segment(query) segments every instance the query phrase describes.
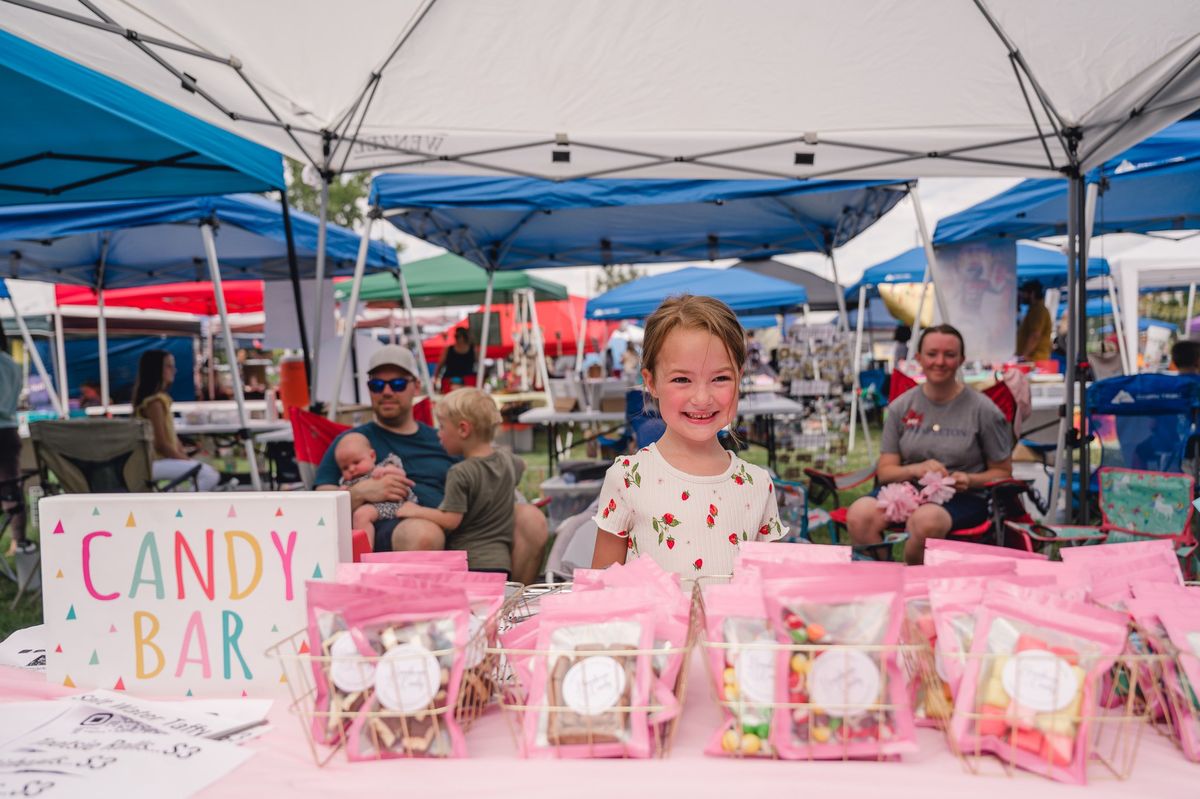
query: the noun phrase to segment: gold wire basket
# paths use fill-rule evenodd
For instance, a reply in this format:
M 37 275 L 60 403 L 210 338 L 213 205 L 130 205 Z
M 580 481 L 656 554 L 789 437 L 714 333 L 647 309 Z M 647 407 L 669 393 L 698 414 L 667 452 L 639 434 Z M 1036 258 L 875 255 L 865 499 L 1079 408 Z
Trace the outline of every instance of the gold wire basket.
M 976 653 L 959 655 L 964 663 L 978 662 L 978 688 L 969 708 L 959 698 L 947 728 L 947 744 L 970 773 L 1013 776 L 1018 770 L 1054 779 L 1071 770 L 1084 779 L 1126 779 L 1130 776 L 1146 723 L 1153 721 L 1152 709 L 1163 701 L 1162 677 L 1165 658 L 1160 655 L 1139 653 L 1127 648 L 1106 671 L 1097 672 L 1094 666 L 1098 658 L 1082 658 L 1074 665 L 1049 652 L 1025 652 L 1012 655 Z M 1026 660 L 1017 667 L 1017 656 Z
M 1197 687 L 1190 684 L 1184 670 L 1184 663 L 1189 657 L 1194 663 L 1198 656 L 1181 650 L 1164 635 L 1134 624 L 1130 637 L 1130 650 L 1148 658 L 1149 684 L 1136 686 L 1139 701 L 1144 703 L 1146 717 L 1155 731 L 1170 740 L 1191 760 L 1200 759 L 1200 701 L 1197 697 Z
M 686 696 L 688 660 L 697 629 L 697 612 L 693 602 L 685 640 L 681 646 L 666 645 L 643 649 L 616 646 L 537 649 L 498 646 L 488 650 L 500 658 L 498 698 L 519 751 L 524 756 L 573 757 L 666 757 L 670 750 Z M 512 599 L 502 611 L 499 627 L 503 633 L 529 621 L 541 611 L 540 602 L 548 595 L 570 592 L 572 584 L 530 585 Z M 643 657 L 650 660 L 653 681 L 657 681 L 667 664 L 679 669 L 668 688 L 675 699 L 669 706 L 652 689 L 644 701 L 635 701 L 631 690 L 637 665 Z M 546 675 L 545 701 L 533 702 L 529 679 L 537 667 Z M 518 658 L 529 665 L 518 668 L 512 665 Z M 568 697 L 567 685 L 573 681 L 575 693 Z M 645 725 L 645 741 L 637 727 Z M 585 675 L 572 681 L 572 673 Z
M 311 651 L 308 630 L 300 630 L 267 649 L 267 655 L 278 660 L 290 694 L 289 711 L 299 719 L 315 763 L 322 768 L 342 749 L 348 752 L 352 734 L 359 733 L 356 759 L 447 756 L 462 749 L 456 742 L 490 706 L 498 686 L 499 655 L 492 648 L 506 604 L 476 627 L 464 647 L 413 647 L 384 631 L 385 654 L 376 657 L 333 651 L 333 636 L 318 651 Z M 449 676 L 454 662 L 464 659 L 456 702 L 447 704 Z
M 792 738 L 788 760 L 894 760 L 904 737 L 915 741 L 912 722 L 898 723 L 902 716 L 912 716 L 912 682 L 917 682 L 928 692 L 941 689 L 932 650 L 926 642 L 877 645 L 790 643 L 776 642 L 770 622 L 763 618 L 762 630 L 771 640 L 730 642 L 709 640 L 707 622 L 699 625 L 705 632 L 700 639 L 714 700 L 724 711 L 726 720 L 719 747 L 729 757 L 781 758 L 769 742 L 772 727 L 778 719 L 787 719 Z M 828 663 L 843 665 L 842 676 L 823 680 L 824 708 L 806 694 L 816 659 L 829 657 Z M 776 667 L 786 659 L 788 665 L 789 695 L 797 701 L 779 702 L 774 693 Z M 865 694 L 850 664 L 870 663 L 879 680 Z M 754 670 L 769 676 L 758 691 L 748 691 Z M 697 591 L 695 604 L 703 618 L 705 613 L 702 593 Z

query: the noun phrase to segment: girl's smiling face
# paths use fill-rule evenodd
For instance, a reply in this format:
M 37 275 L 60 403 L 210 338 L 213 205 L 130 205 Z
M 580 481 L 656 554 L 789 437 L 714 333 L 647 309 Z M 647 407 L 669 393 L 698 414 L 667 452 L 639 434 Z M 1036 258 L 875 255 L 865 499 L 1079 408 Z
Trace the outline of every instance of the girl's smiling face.
M 694 443 L 714 442 L 718 432 L 731 422 L 736 413 L 740 375 L 721 339 L 701 329 L 687 329 L 679 327 L 668 334 L 656 359 L 653 372 L 643 369 L 644 382 L 657 402 L 660 413 L 670 433 Z

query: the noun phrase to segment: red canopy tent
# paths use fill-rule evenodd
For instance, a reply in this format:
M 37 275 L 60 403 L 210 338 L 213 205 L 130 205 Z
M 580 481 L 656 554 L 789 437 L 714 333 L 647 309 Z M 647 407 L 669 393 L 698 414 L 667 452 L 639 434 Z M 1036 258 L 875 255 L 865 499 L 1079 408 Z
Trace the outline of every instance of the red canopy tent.
M 545 355 L 552 358 L 558 356 L 561 336 L 561 354 L 566 355 L 575 355 L 580 322 L 585 314 L 586 298 L 572 296 L 567 300 L 536 302 L 538 321 L 542 329 L 545 343 Z M 496 344 L 489 342 L 487 357 L 494 358 L 506 357 L 513 352 L 513 304 L 493 305 L 493 311 L 500 315 L 501 341 Z M 619 323 L 610 321 L 588 320 L 583 352 L 596 351 L 597 346 L 602 349 Z M 439 362 L 444 350 L 452 344 L 455 329 L 468 327 L 468 320 L 464 319 L 440 334 L 425 340 L 423 344 L 426 359 L 430 362 Z
M 130 307 L 151 310 L 163 310 L 211 316 L 219 315 L 211 282 L 186 282 L 105 290 L 104 299 L 106 307 Z M 254 280 L 223 281 L 224 294 L 229 313 L 254 313 L 263 311 L 263 282 Z M 58 305 L 82 305 L 93 306 L 97 304 L 97 293 L 90 287 L 57 285 L 55 291 Z

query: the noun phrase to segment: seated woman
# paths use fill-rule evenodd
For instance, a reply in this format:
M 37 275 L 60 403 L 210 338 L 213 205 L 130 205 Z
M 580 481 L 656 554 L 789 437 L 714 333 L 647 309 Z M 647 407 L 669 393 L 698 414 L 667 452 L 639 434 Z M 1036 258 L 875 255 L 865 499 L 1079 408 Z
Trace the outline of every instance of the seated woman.
M 155 460 L 152 466 L 153 480 L 172 480 L 185 474 L 197 464 L 187 453 L 175 432 L 171 398 L 167 391 L 175 379 L 176 369 L 173 355 L 165 350 L 147 350 L 141 356 L 133 391 L 132 403 L 135 417 L 149 420 L 153 430 L 153 445 Z M 208 464 L 202 464 L 197 479 L 199 491 L 212 491 L 220 481 L 220 474 Z
M 1011 477 L 1012 429 L 1000 410 L 989 398 L 957 381 L 957 373 L 964 360 L 963 336 L 951 325 L 939 325 L 923 330 L 917 345 L 916 358 L 927 380 L 890 402 L 882 436 L 877 478 L 880 484 L 918 480 L 929 471 L 954 478 L 956 494 L 943 505 L 925 504 L 916 509 L 906 524 L 910 537 L 905 546 L 905 559 L 910 564 L 922 564 L 926 538 L 944 538 L 952 530 L 977 526 L 988 519 L 988 499 L 979 489 L 990 482 Z M 880 544 L 887 523 L 873 493 L 856 500 L 848 510 L 847 527 L 853 545 Z
M 442 393 L 447 393 L 455 388 L 476 385 L 477 349 L 467 328 L 455 328 L 453 345 L 445 349 L 434 373 L 435 384 L 441 381 Z

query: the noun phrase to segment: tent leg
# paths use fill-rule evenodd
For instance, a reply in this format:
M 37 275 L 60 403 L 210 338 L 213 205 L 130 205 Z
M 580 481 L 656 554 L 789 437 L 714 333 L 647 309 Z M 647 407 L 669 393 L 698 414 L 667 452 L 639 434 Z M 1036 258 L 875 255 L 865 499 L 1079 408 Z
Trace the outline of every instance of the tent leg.
M 554 404 L 549 385 L 549 376 L 545 353 L 545 343 L 541 326 L 537 314 L 535 295 L 532 290 L 527 290 L 527 300 L 529 307 L 530 320 L 532 331 L 533 345 L 536 351 L 535 356 L 538 378 L 541 380 L 547 408 L 554 409 Z
M 576 341 L 576 358 L 575 371 L 578 376 L 582 376 L 583 372 L 583 365 L 586 346 L 587 318 L 586 307 L 585 305 L 585 311 L 580 320 L 578 334 Z
M 56 367 L 58 376 L 58 388 L 61 407 L 65 410 L 69 409 L 69 402 L 68 381 L 63 322 L 61 309 L 54 314 L 55 336 L 55 349 L 57 361 Z
M 216 376 L 214 358 L 215 353 L 214 349 L 213 332 L 212 328 L 214 323 L 213 317 L 209 317 L 206 332 L 206 353 L 208 384 L 208 397 L 210 401 L 215 399 L 215 382 Z
M 1075 258 L 1079 225 L 1077 192 L 1080 186 L 1071 178 L 1068 182 L 1068 223 L 1067 246 L 1068 266 L 1067 307 L 1068 331 L 1067 341 L 1064 407 L 1065 424 L 1069 430 L 1063 436 L 1064 446 L 1055 462 L 1062 461 L 1066 479 L 1071 480 L 1074 474 L 1074 451 L 1072 447 L 1079 439 L 1079 432 L 1075 427 L 1075 392 L 1080 349 L 1080 337 L 1083 332 L 1079 325 L 1080 314 L 1086 312 L 1079 308 L 1079 299 L 1077 263 Z M 1067 517 L 1073 519 L 1071 499 L 1067 504 Z M 1081 485 L 1087 483 L 1088 475 L 1080 474 Z
M 834 281 L 837 301 L 840 317 L 840 321 L 838 327 L 844 332 L 849 330 L 847 308 L 845 300 L 843 287 L 840 281 L 838 271 L 836 260 L 832 246 L 830 246 L 827 255 L 831 266 L 831 270 Z
M 315 267 L 316 292 L 315 315 L 312 324 L 312 338 L 315 348 L 312 359 L 310 396 L 316 399 L 317 393 L 323 319 L 324 286 L 326 269 L 329 187 L 328 178 L 323 174 L 321 180 L 321 187 L 319 201 L 318 240 Z
M 40 377 L 46 389 L 54 411 L 62 418 L 66 418 L 65 408 L 62 403 L 48 374 L 40 354 L 34 343 L 32 336 L 14 298 L 8 295 L 9 302 L 22 337 L 23 342 L 36 371 Z
M 938 290 L 936 253 L 928 229 L 917 186 L 912 184 L 909 194 L 912 200 L 916 219 L 925 252 L 927 264 L 926 271 L 926 283 L 932 283 L 934 288 L 934 296 L 941 323 L 948 324 L 953 324 L 947 308 L 944 293 Z M 923 286 L 920 311 L 923 311 L 924 297 L 925 288 Z M 919 330 L 920 319 L 918 318 L 914 327 L 914 331 Z
M 1184 337 L 1190 337 L 1191 333 L 1191 320 L 1194 312 L 1196 291 L 1196 282 L 1189 283 L 1189 290 L 1185 322 L 1185 328 L 1183 332 Z
M 341 394 L 342 385 L 349 360 L 350 347 L 355 334 L 355 323 L 362 281 L 369 249 L 370 233 L 380 212 L 375 208 L 368 217 L 366 227 L 362 233 L 352 283 L 350 296 L 344 312 L 345 329 L 340 342 L 339 356 L 336 368 L 333 394 L 329 402 L 328 419 L 335 419 Z
M 238 365 L 231 327 L 229 323 L 227 307 L 223 291 L 222 282 L 211 223 L 205 222 L 200 228 L 217 306 L 222 325 L 222 332 L 226 353 L 230 366 L 234 396 L 237 406 L 239 425 L 244 431 L 248 429 L 248 417 L 245 401 L 242 377 Z M 262 488 L 253 438 L 248 435 L 244 441 L 252 487 L 259 492 Z
M 866 298 L 866 289 L 865 285 L 859 288 L 859 310 L 856 322 L 856 331 L 851 364 L 853 377 L 852 388 L 852 398 L 850 416 L 850 425 L 848 441 L 848 450 L 853 451 L 855 446 L 856 438 L 857 412 L 860 401 L 860 393 L 861 387 L 859 373 L 861 366 L 861 361 L 860 357 L 864 323 L 864 309 Z M 864 418 L 864 435 L 865 433 L 865 416 Z M 844 310 L 843 317 L 847 317 Z
M 487 282 L 483 315 L 481 327 L 479 358 L 477 366 L 477 384 L 479 388 L 483 388 L 484 382 L 490 322 L 490 316 L 492 305 L 494 282 L 494 270 L 489 269 L 487 275 Z
M 306 374 L 312 374 L 312 367 L 310 345 L 306 326 L 298 264 L 295 247 L 289 207 L 286 190 L 280 190 L 281 209 L 287 249 L 289 272 L 302 351 L 305 366 Z M 310 402 L 315 402 L 315 394 L 310 393 Z
M 1063 454 L 1065 447 L 1068 426 L 1064 415 L 1059 421 L 1056 442 L 1056 457 L 1054 467 L 1052 472 L 1047 517 L 1051 523 L 1059 523 L 1065 515 L 1069 518 L 1069 507 L 1068 514 L 1059 515 L 1058 505 L 1061 499 L 1061 486 L 1063 473 Z
M 810 325 L 810 305 L 806 302 L 802 307 L 802 313 L 804 326 L 807 327 Z M 786 335 L 786 329 L 785 332 Z
M 1076 216 L 1077 245 L 1075 251 L 1077 267 L 1076 290 L 1078 294 L 1076 307 L 1079 327 L 1077 356 L 1082 363 L 1087 358 L 1086 287 L 1088 276 L 1088 229 L 1085 225 L 1087 210 L 1087 196 L 1082 175 L 1070 178 L 1077 185 L 1074 197 L 1076 204 L 1072 211 Z M 1091 453 L 1088 444 L 1090 438 L 1088 412 L 1086 374 L 1078 368 L 1075 375 L 1080 387 L 1078 401 L 1080 424 L 1080 512 L 1086 524 L 1090 489 L 1089 482 Z M 1130 362 L 1136 364 L 1136 356 Z
M 102 242 L 100 257 L 98 267 L 96 292 L 97 296 L 97 336 L 100 378 L 101 407 L 104 417 L 109 416 L 109 398 L 110 382 L 107 340 L 107 323 L 105 314 L 104 291 L 107 255 L 110 239 L 110 234 L 106 233 Z
M 423 342 L 420 335 L 420 331 L 416 321 L 414 311 L 403 268 L 399 272 L 399 276 L 409 333 L 412 338 L 413 344 L 419 365 L 421 366 L 422 374 L 418 376 L 423 382 L 427 394 L 432 400 L 435 396 L 435 390 L 423 348 Z

